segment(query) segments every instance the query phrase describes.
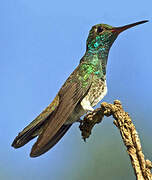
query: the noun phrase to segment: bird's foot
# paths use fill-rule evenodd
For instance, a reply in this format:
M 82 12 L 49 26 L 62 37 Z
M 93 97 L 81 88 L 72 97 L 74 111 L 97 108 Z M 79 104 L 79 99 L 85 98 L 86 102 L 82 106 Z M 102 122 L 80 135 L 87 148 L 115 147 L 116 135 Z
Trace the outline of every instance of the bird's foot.
M 86 115 L 87 115 L 93 112 L 95 110 L 93 108 L 89 109 L 86 113 Z

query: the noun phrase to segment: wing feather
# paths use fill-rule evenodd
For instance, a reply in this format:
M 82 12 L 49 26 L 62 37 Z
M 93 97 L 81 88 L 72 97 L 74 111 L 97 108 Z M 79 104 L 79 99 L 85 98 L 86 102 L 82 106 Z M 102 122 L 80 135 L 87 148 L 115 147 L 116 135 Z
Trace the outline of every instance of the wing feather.
M 35 157 L 39 156 L 43 154 L 53 147 L 65 134 L 71 126 L 73 124 L 69 124 L 67 125 L 62 125 L 62 126 L 52 138 L 49 142 L 48 140 L 48 144 L 46 144 L 44 148 L 40 151 L 38 152 L 40 153 L 35 154 L 31 153 L 30 155 L 31 157 Z
M 88 91 L 91 85 L 91 76 L 92 78 L 91 74 L 90 77 L 86 86 L 84 87 L 82 83 L 80 82 L 76 73 L 77 73 L 77 68 L 70 77 L 62 87 L 58 93 L 60 101 L 58 107 L 54 113 L 50 117 L 48 124 L 44 129 L 42 133 L 38 138 L 37 141 L 32 148 L 31 152 L 31 156 L 36 156 L 42 152 L 45 147 L 48 143 L 55 135 L 66 121 L 73 111 L 76 106 L 85 95 Z M 73 77 L 71 81 L 71 78 L 73 75 L 74 73 L 75 80 Z

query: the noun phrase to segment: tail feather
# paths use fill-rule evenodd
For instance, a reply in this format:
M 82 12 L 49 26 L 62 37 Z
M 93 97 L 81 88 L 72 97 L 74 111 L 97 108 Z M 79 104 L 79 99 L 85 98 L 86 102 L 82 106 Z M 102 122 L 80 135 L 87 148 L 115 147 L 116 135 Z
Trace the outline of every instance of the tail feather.
M 12 144 L 13 147 L 15 148 L 19 148 L 23 146 L 29 142 L 31 140 L 40 134 L 41 134 L 44 124 L 44 122 L 42 123 L 40 123 L 36 126 L 35 126 L 32 128 L 25 131 L 25 129 L 21 132 L 20 132 L 16 138 L 14 140 Z
M 57 95 L 49 106 L 44 110 L 42 110 L 44 111 L 26 127 L 22 130 L 14 140 L 12 144 L 13 147 L 15 148 L 19 148 L 21 147 L 37 136 L 41 134 L 42 131 L 44 126 L 47 122 L 50 117 L 55 111 L 57 109 L 59 102 L 59 96 Z
M 62 125 L 61 127 L 57 132 L 48 143 L 49 144 L 44 145 L 46 146 L 44 147 L 40 150 L 37 152 L 35 148 L 35 146 L 33 146 L 30 154 L 31 157 L 37 157 L 43 154 L 53 147 L 65 134 L 71 126 L 73 124 L 70 124 L 66 125 Z

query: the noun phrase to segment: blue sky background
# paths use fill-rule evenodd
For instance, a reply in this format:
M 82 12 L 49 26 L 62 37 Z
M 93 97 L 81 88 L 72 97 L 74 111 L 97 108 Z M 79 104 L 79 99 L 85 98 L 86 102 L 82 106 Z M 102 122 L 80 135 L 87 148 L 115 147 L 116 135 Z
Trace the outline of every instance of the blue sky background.
M 121 1 L 123 0 L 108 1 L 94 0 L 74 1 L 66 0 L 62 1 L 38 0 L 20 0 L 10 1 L 6 0 L 0 2 L 0 105 L 1 118 L 0 133 L 0 179 L 7 180 L 39 180 L 43 179 L 48 180 L 59 180 L 63 179 L 70 180 L 80 180 L 84 179 L 91 180 L 107 179 L 112 180 L 116 179 L 131 180 L 135 179 L 126 150 L 123 144 L 118 131 L 114 126 L 111 119 L 107 118 L 93 130 L 92 136 L 84 143 L 81 138 L 77 123 L 75 124 L 59 143 L 50 151 L 42 156 L 34 159 L 29 157 L 30 150 L 35 140 L 20 149 L 16 150 L 11 147 L 11 144 L 16 135 L 44 109 L 52 100 L 63 83 L 79 62 L 85 51 L 86 39 L 91 26 L 98 23 L 105 23 L 115 26 L 119 26 L 138 21 L 147 19 L 151 22 L 136 27 L 122 33 L 115 42 L 110 51 L 107 70 L 108 95 L 103 100 L 112 103 L 115 98 L 121 100 L 126 111 L 130 114 L 137 129 L 140 135 L 143 148 L 146 158 L 152 159 L 152 145 L 151 141 L 152 133 L 151 129 L 152 125 L 151 114 L 152 104 L 152 60 L 151 45 L 152 13 L 151 9 L 152 5 L 152 0 L 143 1 L 135 0 Z

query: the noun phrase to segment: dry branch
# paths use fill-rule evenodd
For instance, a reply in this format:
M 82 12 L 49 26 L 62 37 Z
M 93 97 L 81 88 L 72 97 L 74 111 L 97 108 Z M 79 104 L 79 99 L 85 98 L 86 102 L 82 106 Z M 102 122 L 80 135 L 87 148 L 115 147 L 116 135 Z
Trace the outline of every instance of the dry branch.
M 128 154 L 130 157 L 131 163 L 137 180 L 152 180 L 152 174 L 150 169 L 152 168 L 152 162 L 149 160 L 145 160 L 144 155 L 142 151 L 140 140 L 137 132 L 133 123 L 132 122 L 130 117 L 128 113 L 123 110 L 122 106 L 120 101 L 116 100 L 115 99 L 114 104 L 109 104 L 105 102 L 101 103 L 101 107 L 86 115 L 79 126 L 82 133 L 82 136 L 85 141 L 90 136 L 92 128 L 96 125 L 94 124 L 100 123 L 103 119 L 104 116 L 113 116 L 114 120 L 114 123 L 119 130 L 125 146 L 126 146 Z

